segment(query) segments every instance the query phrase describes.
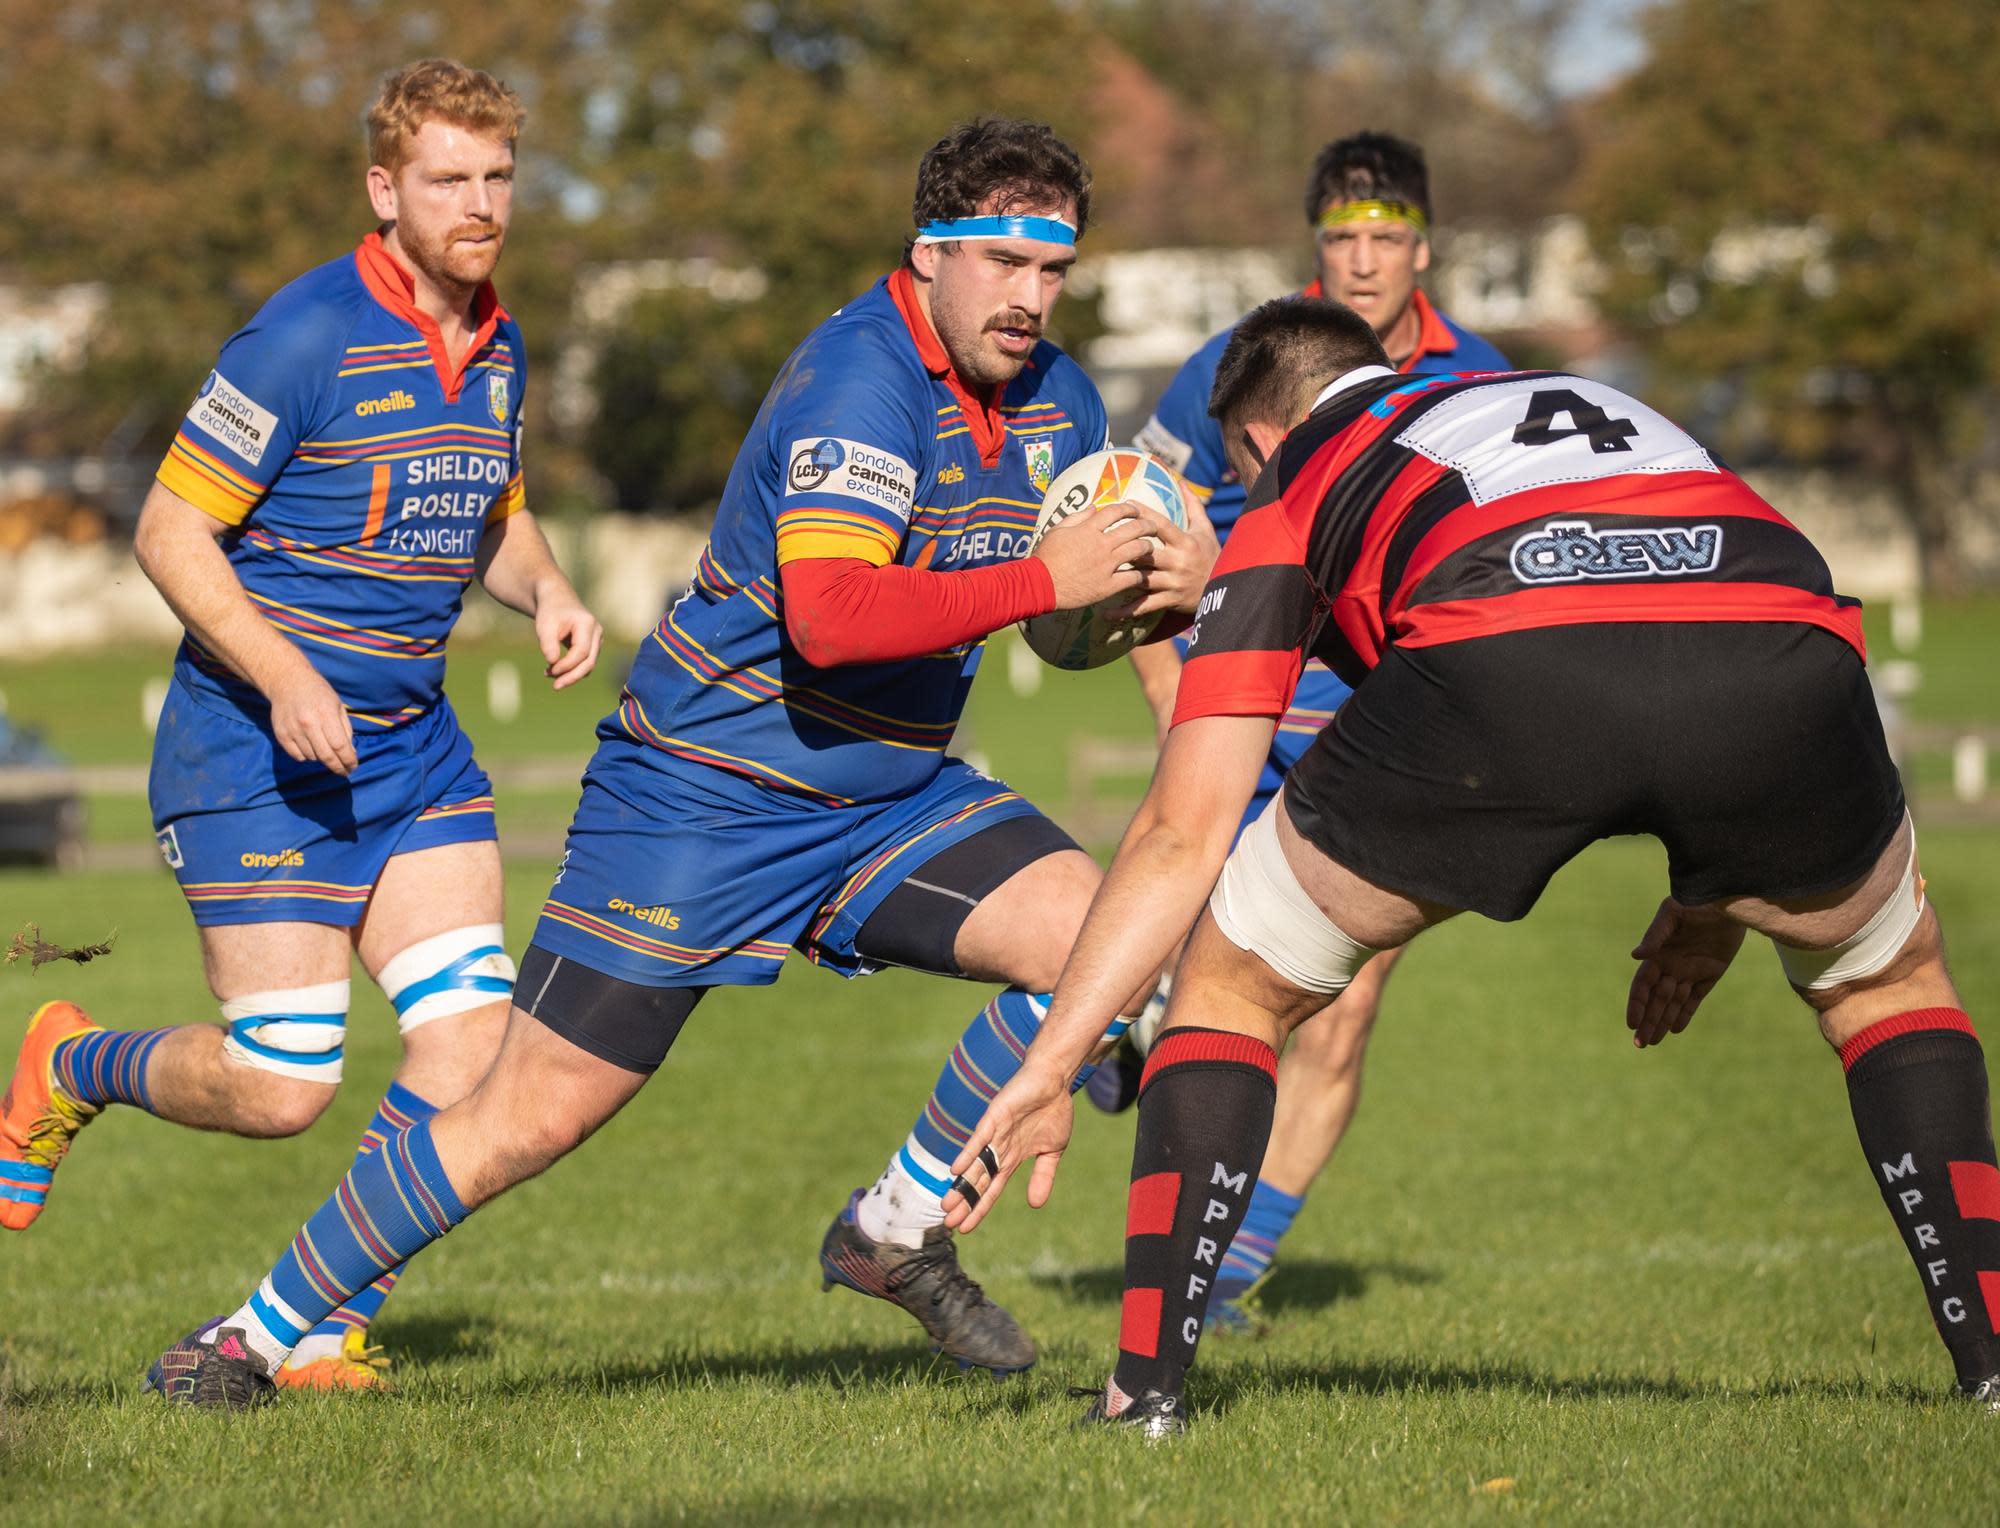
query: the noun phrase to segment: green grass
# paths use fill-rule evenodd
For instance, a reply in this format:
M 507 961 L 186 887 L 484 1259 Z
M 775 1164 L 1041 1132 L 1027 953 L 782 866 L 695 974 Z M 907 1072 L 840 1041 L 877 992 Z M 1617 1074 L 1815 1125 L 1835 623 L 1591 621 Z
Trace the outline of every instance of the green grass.
M 1633 1053 L 1618 1018 L 1627 947 L 1655 901 L 1663 867 L 1649 844 L 1604 844 L 1565 872 L 1524 926 L 1461 920 L 1430 935 L 1399 970 L 1375 1047 L 1361 1122 L 1289 1240 L 1268 1300 L 1279 1325 L 1264 1341 L 1209 1343 L 1191 1388 L 1198 1430 L 1172 1451 L 1069 1430 L 1068 1383 L 1100 1380 L 1113 1352 L 1129 1124 L 1086 1114 L 1050 1209 L 1008 1204 L 967 1244 L 966 1261 L 1043 1341 L 1040 1369 L 999 1385 L 940 1370 L 905 1317 L 873 1301 L 815 1291 L 816 1240 L 848 1188 L 871 1177 L 901 1134 L 978 992 L 905 974 L 850 984 L 801 966 L 775 988 L 711 999 L 648 1091 L 574 1158 L 477 1216 L 419 1263 L 383 1319 L 404 1385 L 394 1398 L 294 1400 L 245 1420 L 168 1414 L 135 1388 L 146 1361 L 195 1320 L 238 1301 L 335 1177 L 393 1066 L 393 1023 L 379 996 L 358 988 L 347 1085 L 329 1117 L 300 1141 L 262 1144 L 188 1134 L 122 1110 L 91 1127 L 35 1231 L 0 1246 L 0 1484 L 43 1525 L 132 1516 L 206 1522 L 801 1520 L 1431 1520 L 1528 1515 L 1564 1521 L 1988 1521 L 2000 1474 L 1991 1423 L 1947 1397 L 1949 1373 L 1915 1280 L 1859 1157 L 1836 1068 L 1762 950 L 1751 948 L 1690 1033 L 1656 1053 Z M 0 975 L 11 1010 L 64 991 L 118 1024 L 159 1023 L 208 1011 L 184 915 L 165 875 L 0 876 L 0 905 L 68 933 L 122 928 L 117 954 L 84 970 Z M 2000 896 L 2000 835 L 1936 831 L 1925 846 L 1932 891 L 1958 929 L 1977 929 Z M 2000 1012 L 2000 951 L 1964 937 L 1958 970 L 1974 1015 Z M 508 882 L 517 944 L 545 887 L 542 872 L 521 866 Z
M 941 1370 L 906 1316 L 844 1292 L 818 1295 L 814 1249 L 846 1191 L 880 1170 L 981 992 L 903 973 L 850 984 L 800 965 L 774 990 L 723 992 L 706 1004 L 647 1093 L 571 1160 L 481 1213 L 416 1265 L 381 1324 L 402 1381 L 393 1398 L 295 1400 L 243 1420 L 167 1413 L 136 1389 L 146 1361 L 197 1319 L 238 1302 L 338 1175 L 395 1062 L 388 1006 L 358 983 L 346 1088 L 326 1120 L 296 1142 L 256 1143 L 185 1133 L 122 1110 L 91 1127 L 33 1233 L 0 1243 L 0 1501 L 39 1526 L 118 1519 L 463 1522 L 864 1519 L 897 1522 L 1441 1520 L 1986 1522 L 2000 1484 L 1993 1425 L 1948 1397 L 1949 1368 L 1854 1140 L 1838 1072 L 1764 950 L 1752 946 L 1689 1035 L 1641 1056 L 1618 1022 L 1629 948 L 1664 881 L 1656 847 L 1604 844 L 1562 874 L 1523 926 L 1460 920 L 1429 935 L 1398 971 L 1377 1038 L 1360 1123 L 1299 1221 L 1267 1300 L 1278 1326 L 1264 1341 L 1209 1343 L 1189 1392 L 1200 1424 L 1180 1447 L 1147 1452 L 1128 1437 L 1072 1434 L 1066 1384 L 1100 1381 L 1114 1350 L 1130 1123 L 1086 1114 L 1049 1210 L 1009 1203 L 966 1245 L 966 1262 L 1043 1342 L 1038 1371 L 1000 1385 Z M 185 910 L 164 871 L 0 874 L 0 920 L 79 940 L 120 929 L 115 955 L 81 970 L 0 971 L 0 1009 L 71 994 L 112 1025 L 153 1025 L 210 1014 Z M 970 739 L 1013 784 L 1060 804 L 1072 734 L 1144 736 L 1145 717 L 1128 675 L 1053 676 L 1030 702 L 1012 696 L 999 660 L 975 693 Z M 0 673 L 18 713 L 42 705 L 76 758 L 134 760 L 140 654 Z M 2000 898 L 2000 831 L 1926 830 L 1926 867 L 1975 1019 L 2000 1013 L 2000 948 L 1982 935 Z M 487 758 L 582 757 L 610 689 L 551 698 L 530 687 L 520 723 L 492 724 L 475 689 L 462 705 Z M 545 863 L 509 867 L 509 928 L 518 948 L 547 885 Z M 556 790 L 501 804 L 504 822 L 559 826 L 568 801 Z M 459 657 L 474 668 L 504 651 L 484 643 Z

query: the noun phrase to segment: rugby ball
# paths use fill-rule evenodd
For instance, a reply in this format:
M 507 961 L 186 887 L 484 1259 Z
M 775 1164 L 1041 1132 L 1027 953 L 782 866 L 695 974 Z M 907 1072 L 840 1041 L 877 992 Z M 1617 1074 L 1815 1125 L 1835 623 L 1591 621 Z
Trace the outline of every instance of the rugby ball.
M 1050 528 L 1075 515 L 1125 501 L 1150 507 L 1182 529 L 1189 521 L 1178 475 L 1139 449 L 1110 449 L 1087 455 L 1058 476 L 1046 492 L 1029 551 Z M 1135 596 L 1127 592 L 1088 608 L 1046 613 L 1020 623 L 1027 646 L 1046 662 L 1067 671 L 1095 668 L 1123 656 L 1153 632 L 1161 612 L 1121 621 L 1104 614 L 1132 602 Z M 1108 531 L 1130 523 L 1121 518 Z

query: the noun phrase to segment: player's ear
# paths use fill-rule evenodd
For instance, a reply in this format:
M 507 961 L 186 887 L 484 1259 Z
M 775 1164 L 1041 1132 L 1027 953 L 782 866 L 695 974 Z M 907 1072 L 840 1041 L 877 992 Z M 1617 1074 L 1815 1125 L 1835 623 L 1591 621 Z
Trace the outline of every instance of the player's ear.
M 1275 456 L 1287 430 L 1279 425 L 1262 420 L 1245 421 L 1244 429 L 1255 449 L 1258 464 L 1260 468 Z
M 919 243 L 912 247 L 909 258 L 912 269 L 918 279 L 928 281 L 935 279 L 937 261 L 939 257 L 939 246 L 935 244 Z
M 371 165 L 367 171 L 366 184 L 372 210 L 380 221 L 387 223 L 396 221 L 398 214 L 392 172 L 382 165 Z
M 1414 271 L 1421 273 L 1429 268 L 1431 261 L 1431 246 L 1428 240 L 1420 238 L 1417 242 L 1414 256 L 1413 267 Z

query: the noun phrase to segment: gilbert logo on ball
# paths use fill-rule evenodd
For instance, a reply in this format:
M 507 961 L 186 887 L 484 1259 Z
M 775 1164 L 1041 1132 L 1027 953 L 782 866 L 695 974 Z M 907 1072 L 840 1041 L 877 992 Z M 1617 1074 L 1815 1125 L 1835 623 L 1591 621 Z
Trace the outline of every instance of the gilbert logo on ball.
M 1123 502 L 1154 510 L 1182 529 L 1188 520 L 1181 483 L 1174 473 L 1141 451 L 1113 448 L 1084 457 L 1058 476 L 1046 491 L 1030 550 L 1050 528 L 1074 515 Z M 1136 595 L 1122 594 L 1087 609 L 1051 612 L 1020 623 L 1027 645 L 1046 662 L 1063 669 L 1078 670 L 1100 666 L 1124 655 L 1150 635 L 1160 618 L 1157 613 L 1126 620 L 1112 620 L 1105 612 L 1133 603 Z M 1108 529 L 1115 530 L 1129 521 L 1118 519 Z

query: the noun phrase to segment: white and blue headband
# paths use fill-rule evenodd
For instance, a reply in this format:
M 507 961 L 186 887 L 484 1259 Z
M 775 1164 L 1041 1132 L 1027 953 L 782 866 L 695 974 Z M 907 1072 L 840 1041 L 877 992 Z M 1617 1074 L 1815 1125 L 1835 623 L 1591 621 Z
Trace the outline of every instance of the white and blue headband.
M 939 220 L 923 225 L 915 237 L 915 243 L 924 244 L 976 239 L 1026 238 L 1072 247 L 1076 245 L 1076 228 L 1063 220 L 1044 217 L 999 216 L 995 215 Z

